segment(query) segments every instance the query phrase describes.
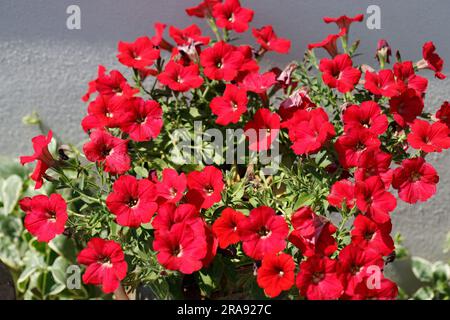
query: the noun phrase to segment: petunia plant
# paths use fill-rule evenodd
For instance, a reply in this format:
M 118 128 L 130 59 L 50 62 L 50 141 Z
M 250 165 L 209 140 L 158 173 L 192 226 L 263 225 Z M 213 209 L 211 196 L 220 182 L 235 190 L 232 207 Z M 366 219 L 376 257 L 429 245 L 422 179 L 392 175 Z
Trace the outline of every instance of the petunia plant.
M 33 138 L 34 155 L 21 157 L 22 164 L 37 161 L 32 177 L 38 190 L 43 184 L 53 184 L 58 193 L 21 199 L 20 206 L 26 214 L 25 227 L 38 241 L 47 242 L 56 237 L 70 237 L 79 244 L 78 264 L 84 267 L 83 283 L 101 286 L 104 292 L 123 298 L 143 287 L 150 288 L 156 298 L 223 298 L 354 299 L 395 299 L 399 293 L 396 284 L 382 275 L 385 267 L 395 256 L 391 219 L 399 199 L 410 204 L 426 201 L 436 193 L 438 173 L 426 159 L 428 154 L 450 148 L 450 105 L 446 101 L 435 114 L 423 111 L 428 81 L 421 73 L 430 69 L 438 79 L 444 79 L 443 62 L 431 41 L 423 45 L 423 59 L 416 62 L 403 60 L 398 52 L 391 66 L 391 49 L 386 40 L 379 40 L 375 59 L 360 65 L 355 64 L 359 41 L 350 44 L 350 25 L 363 21 L 364 15 L 323 18 L 326 23 L 335 23 L 340 31 L 310 45 L 302 60 L 267 70 L 265 60 L 270 54 L 287 54 L 290 50 L 290 41 L 278 35 L 270 25 L 252 29 L 253 44 L 241 44 L 237 37 L 249 30 L 254 12 L 236 0 L 206 0 L 196 6 L 186 9 L 187 15 L 201 19 L 212 29 L 208 35 L 196 24 L 181 29 L 156 22 L 154 35 L 139 37 L 133 42 L 119 42 L 117 59 L 128 70 L 126 74 L 99 66 L 97 77 L 90 82 L 83 100 L 88 103 L 86 115 L 80 124 L 90 139 L 81 147 L 62 145 L 57 154 L 51 154 L 47 148 L 53 133 Z

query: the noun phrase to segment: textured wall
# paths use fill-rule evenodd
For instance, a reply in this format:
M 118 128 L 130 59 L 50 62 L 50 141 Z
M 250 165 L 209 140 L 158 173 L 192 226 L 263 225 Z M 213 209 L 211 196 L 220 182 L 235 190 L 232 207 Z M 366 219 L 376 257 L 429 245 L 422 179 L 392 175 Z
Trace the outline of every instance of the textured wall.
M 119 67 L 114 59 L 117 40 L 132 40 L 139 35 L 152 33 L 152 25 L 156 20 L 174 24 L 181 28 L 195 21 L 183 14 L 183 8 L 195 4 L 200 0 L 94 0 L 0 0 L 0 128 L 1 132 L 0 155 L 16 156 L 23 152 L 30 152 L 29 139 L 38 132 L 36 128 L 24 127 L 20 118 L 36 109 L 47 125 L 66 141 L 76 142 L 85 137 L 80 129 L 79 124 L 85 108 L 80 99 L 86 88 L 86 83 L 95 76 L 97 65 L 101 63 L 108 67 Z M 382 30 L 369 30 L 362 24 L 353 28 L 352 37 L 362 39 L 361 51 L 372 59 L 378 38 L 387 38 L 394 49 L 402 48 L 403 57 L 414 60 L 420 58 L 422 44 L 431 38 L 436 43 L 439 52 L 446 60 L 450 59 L 450 43 L 447 31 L 441 29 L 450 15 L 450 0 L 429 0 L 425 2 L 421 0 L 357 0 L 243 0 L 242 2 L 256 11 L 254 26 L 273 24 L 278 34 L 293 39 L 293 47 L 289 56 L 268 55 L 278 63 L 286 63 L 295 58 L 300 58 L 307 43 L 320 40 L 327 34 L 335 31 L 334 26 L 326 26 L 320 21 L 323 15 L 337 16 L 344 13 L 350 15 L 365 11 L 369 3 L 381 6 Z M 447 205 L 450 200 L 450 160 L 445 152 L 435 158 L 436 167 L 442 176 L 438 195 L 426 204 L 412 207 L 402 203 L 394 214 L 396 230 L 403 233 L 412 252 L 433 259 L 441 257 L 442 245 L 446 233 L 450 228 L 450 218 Z M 435 110 L 443 100 L 450 96 L 450 81 L 432 82 L 427 102 L 430 109 Z M 82 30 L 68 30 L 66 26 L 66 7 L 74 3 L 81 7 Z

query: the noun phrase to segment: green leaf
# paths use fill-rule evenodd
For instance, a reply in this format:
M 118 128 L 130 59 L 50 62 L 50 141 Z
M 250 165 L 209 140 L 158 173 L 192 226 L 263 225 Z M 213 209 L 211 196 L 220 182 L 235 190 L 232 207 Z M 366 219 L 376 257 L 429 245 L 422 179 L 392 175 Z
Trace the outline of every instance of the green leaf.
M 3 215 L 9 215 L 13 211 L 19 199 L 22 189 L 23 185 L 23 181 L 18 175 L 13 175 L 4 180 L 1 186 L 1 197 L 3 204 Z
M 423 282 L 428 282 L 432 281 L 433 277 L 433 268 L 432 264 L 428 261 L 422 258 L 418 257 L 412 257 L 412 270 L 414 274 L 417 278 Z
M 35 266 L 29 266 L 23 270 L 19 277 L 17 281 L 17 288 L 19 291 L 20 292 L 25 292 L 27 285 L 32 274 L 33 274 L 37 271 L 37 267 Z
M 74 244 L 72 240 L 62 235 L 55 237 L 53 240 L 48 243 L 49 247 L 60 256 L 64 257 L 64 258 L 70 262 L 75 262 L 76 260 L 76 251 L 77 251 Z
M 67 260 L 60 256 L 56 258 L 53 264 L 50 268 L 51 273 L 56 283 L 61 284 L 65 287 L 66 285 L 67 276 L 66 271 L 70 264 Z
M 440 281 L 445 283 L 446 282 L 450 279 L 450 266 L 441 261 L 439 261 L 434 264 L 432 269 L 434 282 L 435 281 Z
M 413 296 L 413 298 L 417 300 L 432 300 L 434 296 L 434 292 L 433 292 L 432 288 L 428 287 L 421 287 Z
M 142 178 L 147 178 L 149 174 L 147 169 L 143 168 L 145 167 L 136 166 L 135 168 L 134 166 L 134 170 L 136 174 Z

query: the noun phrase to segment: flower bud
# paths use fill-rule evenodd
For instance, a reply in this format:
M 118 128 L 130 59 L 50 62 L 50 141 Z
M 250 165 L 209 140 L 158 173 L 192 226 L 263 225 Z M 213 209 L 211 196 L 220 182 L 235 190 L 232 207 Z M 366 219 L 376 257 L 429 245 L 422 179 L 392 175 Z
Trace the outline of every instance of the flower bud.
M 378 42 L 377 48 L 377 52 L 375 57 L 379 62 L 382 67 L 386 63 L 390 63 L 390 58 L 392 54 L 391 48 L 388 43 L 385 39 L 380 39 Z

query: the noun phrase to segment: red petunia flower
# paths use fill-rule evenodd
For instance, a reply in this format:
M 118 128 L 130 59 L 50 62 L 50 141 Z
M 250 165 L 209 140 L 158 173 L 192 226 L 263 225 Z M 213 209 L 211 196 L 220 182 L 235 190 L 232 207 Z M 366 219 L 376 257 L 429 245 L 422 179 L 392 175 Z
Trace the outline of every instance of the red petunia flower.
M 295 112 L 289 120 L 283 123 L 283 127 L 287 127 L 289 131 L 289 138 L 293 143 L 291 147 L 295 153 L 299 155 L 317 153 L 325 143 L 335 136 L 335 130 L 333 125 L 328 120 L 328 116 L 322 107 L 310 111 L 304 110 L 299 110 Z
M 409 88 L 415 90 L 419 95 L 425 93 L 427 89 L 428 84 L 428 80 L 426 78 L 416 75 L 414 69 L 413 63 L 410 61 L 406 61 L 402 62 L 397 62 L 394 66 L 394 74 L 396 78 L 398 84 L 404 87 L 403 91 Z
M 213 166 L 207 166 L 201 171 L 196 171 L 190 172 L 187 176 L 187 180 L 188 192 L 186 196 L 189 202 L 195 205 L 196 207 L 205 209 L 209 208 L 214 204 L 221 201 L 221 193 L 224 188 L 223 176 L 221 170 L 220 170 Z
M 376 102 L 372 101 L 363 101 L 360 106 L 352 105 L 345 110 L 343 114 L 343 118 L 344 126 L 345 131 L 349 131 L 350 128 L 355 128 L 361 129 L 366 128 L 372 133 L 376 135 L 380 135 L 387 131 L 388 125 L 388 121 L 387 116 L 383 114 L 381 108 Z
M 300 272 L 299 272 L 296 280 L 296 284 L 300 291 L 300 294 L 310 300 L 334 300 L 339 298 L 343 292 L 343 287 L 336 273 L 336 260 L 329 259 L 328 257 L 323 257 L 315 256 L 309 258 L 300 264 Z
M 294 115 L 297 110 L 307 110 L 309 111 L 316 108 L 316 106 L 311 100 L 309 96 L 307 91 L 303 89 L 297 89 L 285 100 L 281 103 L 278 112 L 281 117 L 283 121 L 287 121 Z
M 420 157 L 403 160 L 402 165 L 394 170 L 393 179 L 392 183 L 393 187 L 399 191 L 399 197 L 404 201 L 412 204 L 421 201 L 426 201 L 436 193 L 436 185 L 439 181 L 439 177 L 435 169 L 428 163 L 426 163 L 424 158 Z
M 166 231 L 171 231 L 173 226 L 182 223 L 186 223 L 190 225 L 194 230 L 202 230 L 203 224 L 200 214 L 196 207 L 190 204 L 181 204 L 177 206 L 173 203 L 167 203 L 159 206 L 157 216 L 152 220 L 152 225 L 157 232 Z
M 274 31 L 272 26 L 268 25 L 259 29 L 253 28 L 253 34 L 256 40 L 261 46 L 264 50 L 269 51 L 274 51 L 283 54 L 288 54 L 291 44 L 290 40 L 281 38 L 278 38 Z
M 38 241 L 43 242 L 48 242 L 58 235 L 63 233 L 65 229 L 65 225 L 68 219 L 67 210 L 67 204 L 60 194 L 51 194 L 50 197 L 43 195 L 38 195 L 31 198 L 27 197 L 20 200 L 19 203 L 21 210 L 25 212 L 26 214 L 24 221 L 25 228 L 34 236 L 36 236 Z
M 157 209 L 157 205 L 154 201 L 153 183 L 147 179 L 137 179 L 133 176 L 125 175 L 120 177 L 113 183 L 113 191 L 107 196 L 106 203 L 108 210 L 116 216 L 116 221 L 119 225 L 137 228 L 143 224 L 149 223 L 153 215 Z
M 218 80 L 231 81 L 235 79 L 242 64 L 243 64 L 244 58 L 243 54 L 234 46 L 224 42 L 220 41 L 213 46 L 204 50 L 200 56 L 200 60 L 201 64 L 204 69 L 204 72 L 207 77 L 212 80 Z
M 244 128 L 244 133 L 249 141 L 249 149 L 253 151 L 257 151 L 268 150 L 271 146 L 273 142 L 277 139 L 279 133 L 280 127 L 280 118 L 277 113 L 272 113 L 269 109 L 263 108 L 257 110 L 252 120 L 247 123 Z
M 365 76 L 365 83 L 364 87 L 373 94 L 376 95 L 388 97 L 393 97 L 399 95 L 399 87 L 395 79 L 394 74 L 391 70 L 380 70 L 378 73 L 374 72 L 366 71 Z
M 390 220 L 382 224 L 377 223 L 367 217 L 363 215 L 358 215 L 355 219 L 353 223 L 354 228 L 351 232 L 352 243 L 364 249 L 369 248 L 374 250 L 378 252 L 383 256 L 387 256 L 392 253 L 395 249 L 394 242 L 390 235 L 392 228 L 392 224 Z
M 163 125 L 162 114 L 162 109 L 158 102 L 151 100 L 146 101 L 141 98 L 134 98 L 127 109 L 123 111 L 121 116 L 118 116 L 118 122 L 123 132 L 127 133 L 133 141 L 148 141 L 156 138 L 159 134 Z
M 365 280 L 359 283 L 356 287 L 353 294 L 350 298 L 352 300 L 395 300 L 398 295 L 398 288 L 396 284 L 392 281 L 382 276 L 378 285 L 373 286 L 375 287 L 370 287 Z
M 200 18 L 210 17 L 212 15 L 212 11 L 214 6 L 222 1 L 223 0 L 204 0 L 196 6 L 185 9 L 186 13 L 190 16 L 194 16 Z
M 120 244 L 112 240 L 106 240 L 99 238 L 92 238 L 88 243 L 86 248 L 79 253 L 77 259 L 78 263 L 87 266 L 86 270 L 82 277 L 84 283 L 86 284 L 101 285 L 104 293 L 113 293 L 119 286 L 121 281 L 126 277 L 128 266 L 124 258 L 125 257 Z
M 389 101 L 390 107 L 390 111 L 393 115 L 394 119 L 399 126 L 404 127 L 408 124 L 411 124 L 422 112 L 424 108 L 424 103 L 422 97 L 418 95 L 414 89 L 407 89 L 407 90 L 400 95 L 401 96 L 394 97 Z
M 167 25 L 159 22 L 154 23 L 155 34 L 151 39 L 152 42 L 155 47 L 158 47 L 167 51 L 170 52 L 173 50 L 173 46 L 164 39 L 163 36 L 166 26 Z
M 243 61 L 241 66 L 238 71 L 238 73 L 236 77 L 236 82 L 241 83 L 246 76 L 251 73 L 258 73 L 259 69 L 259 65 L 257 61 L 254 56 L 253 48 L 247 45 L 241 45 L 237 47 L 237 49 L 244 56 Z
M 259 94 L 265 94 L 268 89 L 273 86 L 276 82 L 276 75 L 272 72 L 267 72 L 263 74 L 257 72 L 253 72 L 246 75 L 242 81 L 241 86 L 247 90 Z
M 329 17 L 325 17 L 324 16 L 323 21 L 328 24 L 331 23 L 335 23 L 339 27 L 341 31 L 344 29 L 347 35 L 349 31 L 351 24 L 355 22 L 362 22 L 364 18 L 364 14 L 359 14 L 353 17 L 349 17 L 345 15 L 335 18 Z
M 378 176 L 374 176 L 362 181 L 357 181 L 355 189 L 356 204 L 359 210 L 378 223 L 384 223 L 390 220 L 389 213 L 393 211 L 396 207 L 396 198 L 389 192 L 385 190 L 385 186 L 382 180 Z
M 178 46 L 191 45 L 195 46 L 200 45 L 207 45 L 211 38 L 201 35 L 201 30 L 196 24 L 192 24 L 184 29 L 179 29 L 172 26 L 169 29 L 169 33 L 172 38 Z
M 337 208 L 343 209 L 344 203 L 347 209 L 352 209 L 356 205 L 355 192 L 355 184 L 348 180 L 344 179 L 333 184 L 330 194 L 326 197 L 329 204 Z
M 334 57 L 333 59 L 323 58 L 320 62 L 319 68 L 322 73 L 322 78 L 325 84 L 326 84 L 331 88 L 337 88 L 338 91 L 342 93 L 346 93 L 353 90 L 355 86 L 359 82 L 361 75 L 361 71 L 356 68 L 353 68 L 353 64 L 351 59 L 348 54 L 341 54 Z
M 139 69 L 143 69 L 152 65 L 160 56 L 160 50 L 155 48 L 152 42 L 147 36 L 137 38 L 134 43 L 129 43 L 120 41 L 118 45 L 118 49 L 119 53 L 117 56 L 118 60 L 124 65 L 132 68 Z
M 199 76 L 199 70 L 197 65 L 193 64 L 189 66 L 184 66 L 174 61 L 170 61 L 165 67 L 164 71 L 157 76 L 158 81 L 167 86 L 172 90 L 181 92 L 185 92 L 195 88 L 199 87 L 203 84 L 203 80 L 201 76 Z
M 153 243 L 153 249 L 158 252 L 157 257 L 159 263 L 169 270 L 177 270 L 185 274 L 190 274 L 201 269 L 203 265 L 202 261 L 205 257 L 207 252 L 207 243 L 204 236 L 200 236 L 188 223 L 176 223 L 170 230 L 162 230 L 156 233 Z
M 288 240 L 297 247 L 304 256 L 309 257 L 316 255 L 320 255 L 331 256 L 337 249 L 337 243 L 333 235 L 338 229 L 327 219 L 314 213 L 309 207 L 302 207 L 295 212 L 292 217 L 291 220 L 294 230 L 289 235 Z
M 254 13 L 253 10 L 247 8 L 241 7 L 240 0 L 225 0 L 223 3 L 219 3 L 214 6 L 212 14 L 216 20 L 217 26 L 221 28 L 225 28 L 228 30 L 233 30 L 238 33 L 242 33 L 247 31 L 250 22 L 252 21 Z
M 224 92 L 223 96 L 215 97 L 211 100 L 210 106 L 212 113 L 218 116 L 215 123 L 222 125 L 227 125 L 231 123 L 237 123 L 240 119 L 241 115 L 247 111 L 247 105 L 248 101 L 247 94 L 246 90 L 238 88 L 237 86 L 231 84 L 227 84 Z
M 187 185 L 187 180 L 185 174 L 183 173 L 178 174 L 176 170 L 168 168 L 165 168 L 162 172 L 162 177 L 161 181 L 154 181 L 154 187 L 155 197 L 158 204 L 169 203 L 175 203 L 179 202 L 182 198 L 186 189 Z
M 392 175 L 393 171 L 390 168 L 392 157 L 391 155 L 382 151 L 378 149 L 371 149 L 361 154 L 358 163 L 358 167 L 354 174 L 356 181 L 363 181 L 370 177 L 375 176 L 379 176 L 387 189 L 390 185 L 392 180 Z
M 295 269 L 295 264 L 291 255 L 283 253 L 279 254 L 268 254 L 263 258 L 261 267 L 257 270 L 257 282 L 260 287 L 263 288 L 266 295 L 272 298 L 276 297 L 283 291 L 289 290 L 294 285 L 295 275 L 294 271 Z
M 206 244 L 206 253 L 205 257 L 201 260 L 203 268 L 207 268 L 212 262 L 217 253 L 218 246 L 219 242 L 217 238 L 209 225 L 205 222 L 203 222 L 204 231 Z
M 49 151 L 47 146 L 50 144 L 53 135 L 50 129 L 47 136 L 41 135 L 37 136 L 32 139 L 34 154 L 30 156 L 21 156 L 20 159 L 21 164 L 24 165 L 31 162 L 37 161 L 35 169 L 31 175 L 31 179 L 36 182 L 35 189 L 41 188 L 43 183 L 43 178 L 47 170 L 48 169 L 57 165 L 57 161 L 53 157 Z
M 273 208 L 262 206 L 251 210 L 250 215 L 246 218 L 238 222 L 238 230 L 239 236 L 243 243 L 243 250 L 246 255 L 256 260 L 261 260 L 266 254 L 279 252 L 285 248 L 286 244 L 285 240 L 289 232 L 289 228 L 286 222 L 282 216 L 278 216 Z
M 444 64 L 444 60 L 435 52 L 436 50 L 434 43 L 430 41 L 430 42 L 425 43 L 423 46 L 423 58 L 426 63 L 425 64 L 426 68 L 427 68 L 435 72 L 435 77 L 442 80 L 446 78 L 446 77 L 442 72 Z M 420 62 L 419 64 L 419 70 L 421 67 Z
M 98 129 L 113 128 L 117 127 L 117 109 L 113 108 L 107 96 L 100 95 L 88 105 L 88 114 L 83 119 L 81 123 L 84 131 L 87 132 L 94 129 Z
M 328 35 L 325 39 L 318 43 L 309 44 L 308 46 L 308 50 L 312 50 L 318 48 L 322 48 L 326 50 L 330 55 L 332 57 L 336 57 L 334 56 L 338 55 L 337 42 L 338 39 L 347 34 L 347 31 L 343 28 L 339 34 L 332 34 Z
M 450 129 L 444 123 L 438 122 L 431 124 L 424 120 L 416 119 L 411 126 L 411 132 L 407 135 L 407 140 L 411 147 L 415 149 L 420 150 L 427 153 L 434 152 L 440 152 L 444 149 L 450 148 Z
M 371 268 L 378 267 L 381 272 L 384 265 L 384 261 L 381 255 L 377 251 L 367 248 L 364 249 L 351 243 L 342 249 L 339 254 L 337 268 L 337 273 L 341 281 L 345 288 L 345 295 L 352 296 L 357 285 L 366 279 L 366 277 L 371 275 Z
M 107 132 L 100 130 L 96 130 L 90 134 L 90 141 L 83 145 L 83 151 L 87 159 L 92 162 L 96 162 L 103 165 L 105 172 L 121 175 L 130 169 L 131 161 L 130 157 L 128 154 L 128 140 L 124 140 L 113 136 Z
M 214 223 L 212 227 L 213 232 L 217 237 L 219 241 L 219 246 L 223 249 L 228 247 L 229 245 L 238 243 L 240 239 L 237 228 L 240 221 L 246 218 L 240 211 L 236 211 L 231 208 L 227 208 L 222 211 L 220 216 Z
M 362 153 L 366 151 L 374 148 L 378 149 L 381 143 L 379 139 L 374 135 L 367 130 L 354 128 L 343 135 L 339 137 L 335 143 L 335 148 L 338 154 L 339 161 L 344 168 L 349 168 L 357 166 Z
M 445 101 L 436 113 L 435 117 L 442 123 L 446 124 L 449 129 L 450 129 L 450 103 L 447 101 Z

